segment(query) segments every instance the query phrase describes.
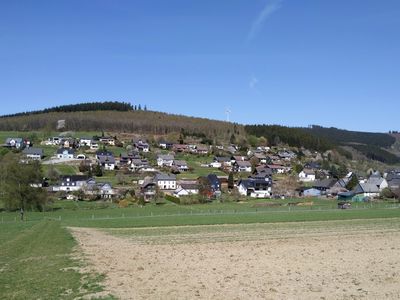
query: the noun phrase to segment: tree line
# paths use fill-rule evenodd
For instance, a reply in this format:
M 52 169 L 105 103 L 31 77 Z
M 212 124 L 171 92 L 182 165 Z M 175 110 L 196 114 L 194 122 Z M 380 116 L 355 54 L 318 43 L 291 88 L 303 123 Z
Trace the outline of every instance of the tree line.
M 290 146 L 297 147 L 301 148 L 302 147 L 312 150 L 323 152 L 327 150 L 335 148 L 335 146 L 327 140 L 323 138 L 317 137 L 307 132 L 300 128 L 295 128 L 283 126 L 275 125 L 264 125 L 246 125 L 245 128 L 247 134 L 253 135 L 259 137 L 265 137 L 271 145 L 275 146 L 281 143 L 287 144 Z
M 1 118 L 32 115 L 39 114 L 55 112 L 71 112 L 94 111 L 123 111 L 142 110 L 142 107 L 141 104 L 135 105 L 127 102 L 109 101 L 103 102 L 89 102 L 76 104 L 57 106 L 40 110 L 19 113 L 1 116 Z M 146 104 L 143 109 L 144 110 L 148 110 Z

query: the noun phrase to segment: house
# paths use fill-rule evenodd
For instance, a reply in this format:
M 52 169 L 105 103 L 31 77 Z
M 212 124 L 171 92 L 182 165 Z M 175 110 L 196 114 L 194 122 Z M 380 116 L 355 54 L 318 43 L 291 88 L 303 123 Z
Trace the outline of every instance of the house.
M 83 137 L 79 139 L 79 143 L 80 147 L 90 147 L 92 143 L 92 138 L 87 137 Z
M 19 149 L 23 149 L 25 147 L 25 143 L 23 139 L 21 138 L 7 138 L 5 142 L 5 146 L 11 148 Z
M 115 139 L 112 137 L 100 137 L 99 139 L 99 143 L 100 142 L 106 145 L 115 146 Z
M 152 177 L 146 177 L 143 182 L 140 186 L 140 191 L 141 195 L 143 195 L 145 201 L 148 202 L 153 199 L 154 199 L 157 193 L 157 184 L 153 179 Z
M 255 168 L 255 169 L 250 177 L 250 178 L 257 179 L 267 180 L 271 180 L 273 173 L 271 169 L 265 166 L 259 166 Z
M 168 154 L 159 154 L 157 157 L 157 165 L 160 167 L 171 167 L 173 165 L 174 159 L 174 155 Z
M 150 165 L 147 159 L 136 159 L 136 158 L 131 160 L 130 169 L 135 172 L 137 171 L 144 170 L 145 170 L 150 167 Z
M 269 159 L 263 152 L 255 152 L 252 156 L 251 158 L 253 159 L 253 158 L 257 160 L 260 164 L 267 164 Z
M 161 141 L 163 142 L 159 142 L 159 147 L 163 149 L 172 149 L 173 145 L 173 143 L 169 142 Z
M 97 151 L 96 152 L 96 159 L 98 159 L 102 156 L 113 156 L 113 153 L 111 151 L 105 150 L 99 150 Z
M 213 174 L 209 174 L 206 178 L 209 183 L 211 190 L 214 196 L 220 196 L 221 194 L 221 183 L 217 176 L 218 175 Z
M 176 190 L 176 176 L 172 174 L 159 173 L 157 174 L 156 174 L 154 178 L 154 182 L 156 183 L 160 190 Z
M 362 195 L 365 197 L 373 197 L 371 198 L 377 197 L 380 195 L 380 191 L 378 186 L 373 184 L 367 183 L 360 183 L 353 189 L 354 194 L 359 195 L 361 194 Z
M 327 190 L 329 190 L 336 184 L 337 180 L 333 179 L 321 179 L 323 180 L 318 180 L 313 183 L 313 188 L 318 190 L 322 192 L 322 193 L 326 193 Z
M 210 167 L 217 168 L 230 168 L 232 164 L 231 159 L 230 157 L 214 157 L 214 158 L 213 162 L 209 164 Z
M 232 154 L 235 154 L 237 151 L 237 147 L 232 145 L 227 147 L 227 151 Z
M 271 181 L 261 180 L 263 179 L 248 178 L 250 179 L 243 179 L 238 182 L 238 191 L 241 195 L 256 198 L 270 198 L 272 194 L 272 186 Z
M 310 169 L 304 169 L 299 173 L 298 177 L 300 181 L 305 182 L 310 182 L 315 181 L 316 177 L 315 171 L 314 171 Z
M 28 147 L 30 148 L 25 148 L 22 152 L 25 156 L 27 159 L 34 160 L 40 160 L 44 157 L 44 153 L 43 150 L 44 149 L 38 148 Z
M 320 189 L 312 188 L 304 190 L 303 195 L 305 197 L 317 197 L 321 196 L 322 193 Z
M 102 199 L 109 199 L 113 198 L 116 194 L 115 190 L 112 187 L 110 183 L 96 183 L 92 181 L 86 185 L 85 190 L 85 195 L 96 196 Z
M 177 184 L 177 186 L 178 186 L 174 193 L 174 196 L 178 197 L 182 196 L 195 195 L 199 193 L 199 189 L 197 181 L 182 181 Z
M 390 190 L 394 191 L 400 189 L 400 177 L 396 178 L 392 178 L 389 182 L 388 180 L 388 186 L 390 189 Z
M 146 153 L 150 151 L 150 147 L 146 140 L 142 139 L 138 138 L 140 139 L 134 139 L 133 141 L 133 145 L 139 152 L 143 152 Z
M 113 155 L 97 155 L 98 161 L 101 167 L 105 169 L 106 170 L 114 170 L 115 168 L 116 162 L 115 164 L 115 159 Z
M 233 170 L 236 172 L 246 172 L 250 173 L 252 170 L 252 166 L 250 162 L 248 161 L 235 161 L 235 163 L 233 165 Z
M 59 148 L 56 153 L 56 157 L 59 159 L 74 159 L 75 154 L 75 150 L 67 148 Z
M 53 187 L 53 191 L 63 191 L 70 192 L 77 191 L 83 189 L 87 186 L 88 183 L 92 183 L 95 182 L 94 179 L 90 178 L 86 175 L 60 175 L 59 185 Z
M 184 144 L 173 144 L 172 150 L 175 152 L 184 152 L 188 151 L 188 145 Z
M 90 149 L 92 150 L 96 150 L 99 149 L 99 143 L 96 141 L 92 140 L 90 145 Z
M 310 161 L 312 162 L 307 162 L 304 166 L 305 169 L 308 169 L 316 171 L 316 170 L 320 170 L 321 168 L 321 164 L 318 163 L 314 161 Z
M 119 164 L 122 166 L 127 165 L 131 165 L 133 159 L 141 159 L 139 152 L 135 151 L 130 151 L 127 153 L 121 153 L 120 155 Z
M 283 174 L 290 171 L 290 168 L 279 164 L 270 164 L 266 166 L 270 169 L 271 169 L 273 174 Z
M 289 161 L 296 158 L 297 156 L 293 151 L 287 150 L 282 150 L 284 151 L 279 151 L 278 154 L 279 157 L 284 160 Z
M 376 172 L 372 174 L 371 175 L 367 181 L 366 182 L 367 184 L 376 185 L 380 191 L 381 191 L 389 186 L 387 180 L 381 176 L 382 175 L 378 172 Z
M 205 145 L 196 145 L 195 148 L 195 153 L 200 154 L 208 154 L 209 150 L 209 148 Z
M 174 160 L 173 163 L 173 168 L 176 169 L 176 170 L 181 172 L 182 171 L 188 171 L 189 169 L 188 165 L 187 165 L 186 161 L 180 160 Z

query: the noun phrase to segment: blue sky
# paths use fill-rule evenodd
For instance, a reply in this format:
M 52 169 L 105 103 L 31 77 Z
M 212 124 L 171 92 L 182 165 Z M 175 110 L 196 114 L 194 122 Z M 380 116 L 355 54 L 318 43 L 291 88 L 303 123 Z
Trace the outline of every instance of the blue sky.
M 22 1 L 0 1 L 0 115 L 80 102 L 114 100 L 145 104 L 153 110 L 225 120 L 225 109 L 230 108 L 232 121 L 249 124 L 258 123 L 304 126 L 314 124 L 366 131 L 400 130 L 400 10 L 400 0 L 342 0 L 332 1 L 310 0 L 305 1 L 285 0 L 134 0 L 124 1 L 114 0 Z

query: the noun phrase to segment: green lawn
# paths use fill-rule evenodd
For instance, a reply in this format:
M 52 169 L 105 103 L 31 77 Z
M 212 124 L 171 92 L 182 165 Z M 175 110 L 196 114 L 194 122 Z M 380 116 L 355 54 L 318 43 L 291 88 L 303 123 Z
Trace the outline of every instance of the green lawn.
M 76 243 L 70 234 L 59 222 L 51 221 L 42 221 L 38 222 L 19 222 L 0 225 L 0 282 L 2 299 L 76 299 L 88 294 L 98 292 L 103 289 L 99 284 L 103 277 L 93 274 L 82 274 L 78 272 L 78 268 L 83 266 L 83 262 L 73 258 L 72 253 Z
M 391 218 L 400 216 L 399 204 L 383 203 L 366 204 L 362 203 L 354 203 L 352 209 L 344 210 L 336 209 L 336 200 L 326 200 L 314 199 L 314 206 L 288 206 L 287 203 L 300 201 L 295 199 L 290 200 L 254 200 L 243 203 L 217 203 L 190 205 L 178 205 L 170 203 L 161 205 L 147 205 L 143 207 L 135 206 L 124 208 L 119 208 L 114 204 L 104 202 L 96 203 L 64 201 L 56 203 L 49 212 L 30 212 L 26 214 L 27 220 L 31 222 L 35 222 L 45 219 L 54 219 L 67 226 L 110 227 L 132 227 L 186 225 L 219 224 L 260 223 L 312 221 L 358 219 Z M 2 223 L 14 223 L 18 218 L 18 212 L 13 213 L 0 213 Z M 267 203 L 281 203 L 281 206 L 264 205 Z

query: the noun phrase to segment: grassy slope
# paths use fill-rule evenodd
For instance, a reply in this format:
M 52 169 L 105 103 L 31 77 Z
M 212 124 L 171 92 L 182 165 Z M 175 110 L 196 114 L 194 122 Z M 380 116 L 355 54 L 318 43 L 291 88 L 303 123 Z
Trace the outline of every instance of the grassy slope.
M 0 239 L 1 243 L 0 250 L 0 282 L 2 299 L 73 299 L 92 292 L 100 291 L 101 287 L 96 283 L 100 278 L 81 274 L 74 269 L 80 266 L 80 262 L 71 258 L 73 248 L 76 244 L 69 232 L 57 222 L 51 221 L 44 221 L 40 222 L 20 222 L 0 225 Z

